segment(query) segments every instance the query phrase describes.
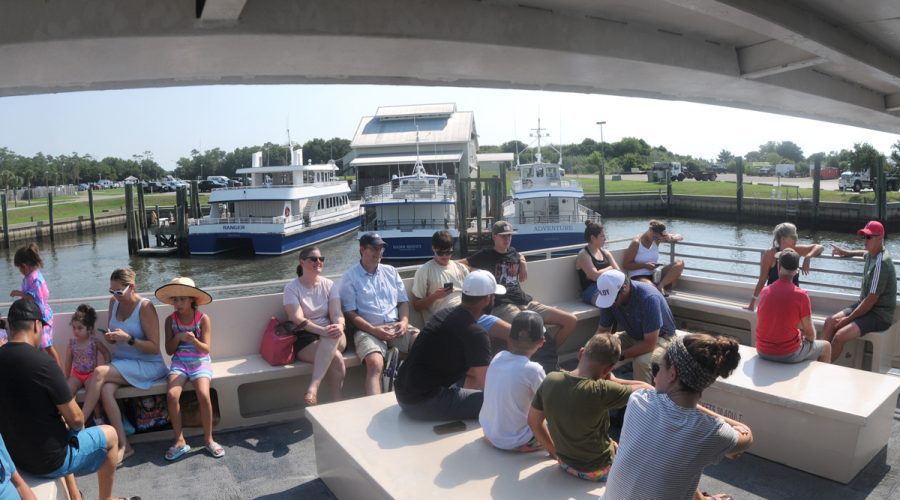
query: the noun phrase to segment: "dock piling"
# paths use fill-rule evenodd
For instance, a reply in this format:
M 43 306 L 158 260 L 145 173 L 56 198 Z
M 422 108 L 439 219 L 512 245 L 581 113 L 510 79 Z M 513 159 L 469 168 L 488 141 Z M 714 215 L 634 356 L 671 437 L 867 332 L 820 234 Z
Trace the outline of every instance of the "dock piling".
M 821 158 L 817 158 L 814 163 L 813 178 L 813 196 L 812 219 L 812 228 L 814 231 L 817 229 L 820 198 L 821 165 Z
M 743 178 L 744 170 L 743 159 L 739 157 L 735 159 L 737 185 L 736 198 L 736 219 L 739 224 L 742 217 L 742 209 L 744 194 Z
M 0 205 L 2 205 L 2 214 L 3 236 L 3 248 L 10 248 L 9 239 L 8 214 L 8 207 L 7 194 L 5 191 L 0 197 Z
M 88 190 L 89 212 L 90 216 L 90 222 L 91 230 L 92 234 L 96 234 L 96 226 L 94 205 L 93 192 L 93 187 L 89 187 Z
M 53 200 L 53 193 L 48 187 L 48 203 L 49 221 L 49 225 L 50 239 L 52 243 L 54 240 L 54 223 Z
M 149 241 L 147 217 L 143 190 L 141 184 L 135 184 L 138 186 L 137 190 L 139 221 L 139 229 L 142 248 L 149 248 Z
M 139 248 L 139 245 L 137 237 L 137 229 L 135 226 L 135 221 L 133 215 L 134 211 L 133 192 L 132 184 L 125 184 L 125 205 L 126 225 L 127 241 L 129 256 L 136 255 Z

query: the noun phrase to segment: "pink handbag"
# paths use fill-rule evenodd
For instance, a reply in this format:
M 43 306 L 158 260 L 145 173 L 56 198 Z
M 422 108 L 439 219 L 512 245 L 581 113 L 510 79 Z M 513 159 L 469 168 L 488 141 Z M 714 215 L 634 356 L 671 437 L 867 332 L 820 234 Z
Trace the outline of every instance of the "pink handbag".
M 260 354 L 270 365 L 275 366 L 287 365 L 293 363 L 295 359 L 294 346 L 296 338 L 293 332 L 293 324 L 290 322 L 279 322 L 277 318 L 272 317 L 269 322 L 264 332 L 260 347 Z

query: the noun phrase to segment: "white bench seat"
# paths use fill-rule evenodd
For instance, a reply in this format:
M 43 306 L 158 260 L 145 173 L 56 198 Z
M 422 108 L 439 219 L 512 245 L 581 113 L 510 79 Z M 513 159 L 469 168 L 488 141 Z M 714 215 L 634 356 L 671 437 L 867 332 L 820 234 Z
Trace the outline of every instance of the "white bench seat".
M 679 310 L 702 316 L 701 323 L 706 323 L 713 332 L 733 334 L 744 343 L 755 347 L 757 322 L 756 312 L 746 309 L 747 302 L 740 302 L 738 296 L 725 294 L 713 295 L 722 290 L 721 280 L 695 277 L 682 277 L 688 291 L 678 290 L 667 298 L 668 303 L 675 310 L 677 322 Z M 900 334 L 900 321 L 897 321 L 887 331 L 871 332 L 861 337 L 857 341 L 846 344 L 844 348 L 845 356 L 850 358 L 854 366 L 860 369 L 863 365 L 864 343 L 870 344 L 872 353 L 868 370 L 885 374 L 891 367 L 891 355 L 895 336 Z M 830 294 L 819 292 L 810 292 L 813 304 L 812 323 L 817 332 L 821 334 L 827 318 L 841 307 Z M 722 325 L 722 318 L 731 318 L 739 323 Z M 709 287 L 709 292 L 705 293 L 698 291 L 703 287 Z M 838 359 L 838 365 L 847 361 Z M 849 304 L 842 302 L 843 307 Z M 834 309 L 826 311 L 826 307 Z
M 69 500 L 69 496 L 65 484 L 64 478 L 50 479 L 33 476 L 17 468 L 17 471 L 25 482 L 29 487 L 37 500 Z
M 485 443 L 478 421 L 466 420 L 467 431 L 444 435 L 434 434 L 433 427 L 437 422 L 417 422 L 402 414 L 393 393 L 389 393 L 309 408 L 306 415 L 313 424 L 318 475 L 337 498 L 405 499 L 548 498 L 596 498 L 604 492 L 605 484 L 586 481 L 569 476 L 545 452 L 521 453 L 500 451 Z
M 741 363 L 729 378 L 718 380 L 703 393 L 702 403 L 719 413 L 747 424 L 753 430 L 754 442 L 749 453 L 846 484 L 888 443 L 900 385 L 900 378 L 818 362 L 783 364 L 759 359 L 755 348 L 741 345 Z

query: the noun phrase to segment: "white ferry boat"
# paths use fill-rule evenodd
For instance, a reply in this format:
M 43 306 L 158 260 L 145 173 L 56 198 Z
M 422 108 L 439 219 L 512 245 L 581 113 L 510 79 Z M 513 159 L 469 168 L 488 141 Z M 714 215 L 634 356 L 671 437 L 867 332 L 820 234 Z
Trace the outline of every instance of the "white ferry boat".
M 360 231 L 377 231 L 387 243 L 383 259 L 426 259 L 432 257 L 431 238 L 435 231 L 448 230 L 456 241 L 459 233 L 456 224 L 456 184 L 444 175 L 428 174 L 421 161 L 417 160 L 411 175 L 394 176 L 390 182 L 381 185 L 367 187 L 364 192 L 362 206 L 364 210 Z
M 316 165 L 303 165 L 302 149 L 292 150 L 292 164 L 283 166 L 261 166 L 262 152 L 253 153 L 251 168 L 238 169 L 236 173 L 250 176 L 250 186 L 213 190 L 209 200 L 211 211 L 209 216 L 190 221 L 188 241 L 192 255 L 210 255 L 234 249 L 248 248 L 256 254 L 279 255 L 354 231 L 359 227 L 359 202 L 349 200 L 349 187 L 347 182 L 334 178 L 338 169 L 333 162 Z
M 513 183 L 511 199 L 504 202 L 502 209 L 502 218 L 512 223 L 516 231 L 514 241 L 515 248 L 520 251 L 526 251 L 565 246 L 583 243 L 584 225 L 585 221 L 590 220 L 601 223 L 601 215 L 578 203 L 584 194 L 579 181 L 563 179 L 564 173 L 561 165 L 542 162 L 541 154 L 537 152 L 535 163 L 519 165 L 520 178 Z

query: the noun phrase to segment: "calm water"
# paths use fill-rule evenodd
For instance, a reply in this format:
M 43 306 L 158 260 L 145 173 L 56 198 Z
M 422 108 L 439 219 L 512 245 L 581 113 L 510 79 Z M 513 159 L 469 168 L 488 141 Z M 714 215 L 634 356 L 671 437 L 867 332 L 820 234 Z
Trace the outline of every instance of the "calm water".
M 43 272 L 50 288 L 52 300 L 92 297 L 104 297 L 89 302 L 96 307 L 106 307 L 109 274 L 114 268 L 131 265 L 137 273 L 137 289 L 148 296 L 159 286 L 176 276 L 190 276 L 202 287 L 237 285 L 236 289 L 212 292 L 215 298 L 279 291 L 284 284 L 275 283 L 265 287 L 245 287 L 240 285 L 261 282 L 287 280 L 295 277 L 297 253 L 274 257 L 226 256 L 194 258 L 149 258 L 128 256 L 124 231 L 109 231 L 93 236 L 89 234 L 58 237 L 54 245 L 50 245 L 49 238 L 39 243 L 45 263 Z M 706 255 L 736 260 L 758 261 L 758 253 L 741 251 L 740 247 L 767 248 L 771 243 L 771 227 L 751 224 L 736 225 L 719 222 L 675 218 L 664 220 L 671 230 L 684 235 L 686 241 L 732 246 L 727 251 L 680 247 L 680 252 Z M 325 274 L 338 275 L 358 261 L 358 247 L 353 234 L 319 245 L 327 259 Z M 816 242 L 826 245 L 826 254 L 830 253 L 831 242 L 861 249 L 861 241 L 853 234 L 819 231 L 814 233 L 800 229 L 801 243 Z M 606 219 L 610 240 L 632 237 L 646 229 L 648 219 L 644 217 Z M 13 251 L 1 251 L 7 265 L 0 267 L 0 290 L 11 290 L 20 288 L 22 276 L 13 266 Z M 856 288 L 859 284 L 858 278 L 818 274 L 808 276 L 807 281 L 845 284 Z M 813 260 L 813 267 L 851 271 L 860 271 L 860 266 L 841 261 Z M 758 273 L 758 265 L 732 265 L 717 262 L 716 269 L 753 274 Z M 78 303 L 53 304 L 56 311 L 72 311 Z M 900 255 L 900 244 L 888 240 L 888 246 L 894 256 Z M 697 259 L 685 258 L 686 266 L 701 266 Z M 614 249 L 626 246 L 627 242 L 609 245 Z M 0 304 L 4 314 L 8 304 Z

